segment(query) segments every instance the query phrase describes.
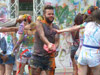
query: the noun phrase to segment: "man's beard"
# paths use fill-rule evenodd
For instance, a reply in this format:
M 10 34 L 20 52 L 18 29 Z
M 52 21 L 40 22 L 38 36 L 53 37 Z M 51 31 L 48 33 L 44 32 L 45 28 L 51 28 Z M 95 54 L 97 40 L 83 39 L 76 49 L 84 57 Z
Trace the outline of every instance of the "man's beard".
M 49 18 L 45 17 L 45 18 L 47 22 L 47 23 L 51 24 L 52 23 L 54 19 L 51 21 L 50 22 Z

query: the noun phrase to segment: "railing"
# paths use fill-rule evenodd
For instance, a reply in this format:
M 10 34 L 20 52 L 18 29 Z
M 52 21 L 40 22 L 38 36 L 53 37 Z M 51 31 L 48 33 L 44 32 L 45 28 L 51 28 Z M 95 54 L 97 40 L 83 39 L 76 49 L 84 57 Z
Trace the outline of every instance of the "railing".
M 44 0 L 33 0 L 33 21 L 35 22 L 37 16 L 39 15 L 43 15 L 43 12 Z
M 10 3 L 10 10 L 11 14 L 10 12 L 10 17 L 13 18 L 17 17 L 19 14 L 19 0 L 14 0 L 14 2 L 12 4 L 10 0 L 9 3 L 10 1 L 9 5 Z

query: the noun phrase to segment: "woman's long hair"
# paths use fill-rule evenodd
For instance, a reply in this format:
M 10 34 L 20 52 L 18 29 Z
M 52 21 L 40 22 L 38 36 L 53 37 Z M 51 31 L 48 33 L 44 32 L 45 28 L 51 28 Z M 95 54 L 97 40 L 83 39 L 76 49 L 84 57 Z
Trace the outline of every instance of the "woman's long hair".
M 91 14 L 93 22 L 95 22 L 99 24 L 100 24 L 100 10 L 98 10 L 100 9 L 96 10 Z

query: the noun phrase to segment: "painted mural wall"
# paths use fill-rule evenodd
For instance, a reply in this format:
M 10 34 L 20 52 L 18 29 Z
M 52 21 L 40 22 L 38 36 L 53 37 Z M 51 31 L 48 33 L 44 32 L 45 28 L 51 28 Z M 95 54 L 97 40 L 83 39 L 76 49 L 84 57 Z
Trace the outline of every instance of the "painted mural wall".
M 79 13 L 87 13 L 87 11 L 88 7 L 92 5 L 96 5 L 97 0 L 45 0 L 45 5 L 53 5 L 55 9 L 55 18 L 54 23 L 56 23 L 59 27 L 61 29 L 68 27 L 71 27 L 73 24 L 74 19 L 76 14 Z M 60 44 L 58 49 L 59 51 L 58 57 L 57 55 L 56 60 L 56 65 L 57 69 L 62 69 L 70 67 L 72 67 L 72 63 L 70 57 L 70 47 L 72 43 L 73 42 L 72 37 L 70 33 L 67 32 L 60 35 Z
M 8 5 L 9 1 L 10 0 L 0 0 L 0 18 L 8 18 L 10 14 L 10 13 L 9 10 L 10 12 L 9 7 L 9 3 Z

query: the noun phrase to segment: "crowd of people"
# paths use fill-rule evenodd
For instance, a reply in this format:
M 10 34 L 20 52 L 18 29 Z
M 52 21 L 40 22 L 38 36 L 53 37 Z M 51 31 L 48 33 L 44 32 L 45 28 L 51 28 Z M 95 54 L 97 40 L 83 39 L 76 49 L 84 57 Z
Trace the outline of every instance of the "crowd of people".
M 78 13 L 75 17 L 74 21 L 74 25 L 72 27 L 63 29 L 61 31 L 58 26 L 58 25 L 53 24 L 54 16 L 54 10 L 53 6 L 49 5 L 47 5 L 46 7 L 45 5 L 43 12 L 43 16 L 38 16 L 36 22 L 33 22 L 31 16 L 28 14 L 21 15 L 17 18 L 8 20 L 7 18 L 5 21 L 6 22 L 0 23 L 1 28 L 0 26 L 0 75 L 11 75 L 13 70 L 13 75 L 24 75 L 25 67 L 25 65 L 28 65 L 29 75 L 55 75 L 55 70 L 56 66 L 55 62 L 55 58 L 59 52 L 55 50 L 58 48 L 60 39 L 59 40 L 60 33 L 67 32 L 71 32 L 73 40 L 74 41 L 70 49 L 71 49 L 71 57 L 73 65 L 73 74 L 76 75 L 100 75 L 100 49 L 99 51 L 100 41 L 99 35 L 100 31 L 100 11 L 98 7 L 96 6 L 91 6 L 87 11 L 88 14 Z M 0 21 L 4 20 L 4 18 L 0 18 Z M 15 25 L 19 24 L 19 26 L 18 27 Z

